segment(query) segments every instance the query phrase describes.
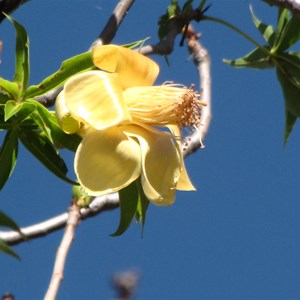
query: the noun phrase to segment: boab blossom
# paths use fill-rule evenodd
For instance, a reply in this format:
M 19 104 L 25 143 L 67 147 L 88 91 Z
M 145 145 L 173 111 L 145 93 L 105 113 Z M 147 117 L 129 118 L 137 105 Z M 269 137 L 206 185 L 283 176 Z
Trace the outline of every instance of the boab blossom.
M 68 133 L 78 132 L 82 136 L 82 140 L 76 152 L 74 166 L 79 182 L 86 190 L 88 194 L 95 196 L 117 191 L 127 186 L 140 177 L 143 190 L 147 198 L 152 202 L 158 205 L 169 205 L 173 203 L 175 198 L 175 190 L 195 190 L 186 171 L 181 150 L 181 138 L 180 129 L 184 127 L 196 128 L 199 124 L 201 105 L 198 94 L 191 89 L 179 85 L 167 84 L 156 86 L 152 86 L 159 73 L 159 67 L 155 62 L 135 51 L 120 46 L 108 45 L 94 47 L 92 53 L 93 61 L 98 70 L 85 72 L 71 77 L 65 84 L 64 89 L 58 97 L 56 107 L 57 115 L 63 130 Z

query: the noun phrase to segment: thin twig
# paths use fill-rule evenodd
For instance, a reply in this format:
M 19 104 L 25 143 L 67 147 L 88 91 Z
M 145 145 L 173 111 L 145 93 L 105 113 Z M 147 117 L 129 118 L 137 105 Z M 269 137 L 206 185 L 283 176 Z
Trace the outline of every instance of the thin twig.
M 55 231 L 59 230 L 65 226 L 68 218 L 68 213 L 64 213 L 40 223 L 31 226 L 25 227 L 21 229 L 22 235 L 16 231 L 0 231 L 0 240 L 4 241 L 9 245 L 15 245 L 25 241 L 45 236 Z M 93 201 L 88 208 L 83 208 L 80 210 L 81 218 L 84 219 L 91 217 L 106 211 L 112 210 L 119 207 L 119 200 L 118 193 L 113 193 L 102 196 L 96 197 Z
M 68 215 L 68 219 L 64 235 L 60 246 L 57 251 L 56 256 L 52 277 L 46 294 L 44 300 L 52 300 L 56 299 L 60 284 L 63 278 L 65 264 L 67 256 L 69 250 L 75 234 L 75 229 L 79 222 L 80 218 L 80 212 L 79 208 L 75 203 L 70 207 Z

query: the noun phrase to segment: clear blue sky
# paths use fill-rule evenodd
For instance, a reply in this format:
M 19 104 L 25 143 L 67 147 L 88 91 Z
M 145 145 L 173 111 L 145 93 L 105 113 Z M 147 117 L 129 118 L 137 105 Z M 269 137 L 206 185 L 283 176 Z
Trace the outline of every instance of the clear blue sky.
M 194 26 L 202 35 L 202 42 L 209 50 L 212 60 L 212 81 L 213 119 L 206 141 L 206 147 L 186 159 L 187 167 L 198 192 L 178 192 L 176 203 L 171 207 L 165 208 L 150 206 L 143 239 L 140 226 L 134 224 L 123 236 L 115 238 L 109 236 L 118 226 L 118 210 L 103 214 L 80 224 L 68 258 L 64 280 L 61 287 L 58 299 L 112 299 L 114 292 L 110 285 L 110 278 L 115 272 L 136 268 L 141 271 L 141 281 L 138 288 L 138 299 L 300 299 L 300 176 L 299 172 L 300 156 L 299 125 L 295 127 L 287 146 L 283 148 L 284 117 L 282 92 L 276 80 L 274 70 L 262 71 L 234 69 L 222 63 L 222 58 L 237 58 L 250 51 L 253 46 L 234 32 L 213 23 L 202 23 Z M 57 69 L 62 60 L 86 50 L 102 29 L 117 1 L 113 0 L 62 0 L 40 1 L 32 0 L 16 11 L 12 16 L 26 27 L 31 41 L 31 83 L 36 83 Z M 70 186 L 51 175 L 25 151 L 21 149 L 15 172 L 1 194 L 1 209 L 11 216 L 22 226 L 28 226 L 65 211 L 70 202 Z M 0 255 L 0 294 L 10 290 L 19 299 L 42 299 L 50 280 L 55 254 L 62 235 L 62 231 L 40 239 L 21 244 L 13 249 L 22 257 L 21 262 L 4 255 Z M 158 16 L 163 13 L 169 1 L 155 0 L 140 0 L 132 7 L 114 41 L 117 45 L 149 37 L 151 43 L 157 43 L 156 26 Z M 269 22 L 274 22 L 277 10 L 260 1 L 213 1 L 208 14 L 230 21 L 255 38 L 260 40 L 249 14 L 249 3 L 253 4 L 257 16 Z M 177 47 L 170 58 L 170 68 L 160 57 L 153 57 L 161 65 L 161 72 L 158 82 L 170 80 L 185 84 L 198 83 L 196 71 L 186 49 Z M 14 53 L 14 29 L 6 20 L 0 27 L 0 38 L 3 42 L 2 63 L 0 67 L 1 76 L 11 78 L 13 73 Z M 72 173 L 72 155 L 64 153 L 68 162 Z

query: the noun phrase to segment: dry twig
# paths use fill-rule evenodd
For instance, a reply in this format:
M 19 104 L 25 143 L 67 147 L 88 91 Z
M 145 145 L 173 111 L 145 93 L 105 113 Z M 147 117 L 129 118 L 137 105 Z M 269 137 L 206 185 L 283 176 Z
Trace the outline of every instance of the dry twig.
M 80 212 L 79 207 L 74 203 L 70 208 L 68 214 L 68 219 L 63 238 L 59 248 L 58 248 L 52 276 L 47 292 L 44 299 L 47 300 L 52 300 L 56 299 L 56 298 L 60 284 L 63 278 L 65 264 L 67 255 L 75 234 L 75 229 L 79 222 L 80 218 Z

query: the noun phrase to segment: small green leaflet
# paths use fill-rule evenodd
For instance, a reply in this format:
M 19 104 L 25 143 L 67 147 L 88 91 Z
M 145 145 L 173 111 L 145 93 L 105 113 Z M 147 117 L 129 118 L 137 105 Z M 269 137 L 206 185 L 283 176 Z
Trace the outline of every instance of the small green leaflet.
M 130 185 L 123 189 L 119 191 L 120 211 L 120 222 L 118 228 L 115 233 L 111 234 L 111 236 L 118 236 L 125 232 L 127 230 L 135 216 L 137 209 L 138 202 L 139 198 L 138 187 L 136 183 L 137 182 L 134 182 L 130 184 Z
M 0 251 L 9 255 L 20 260 L 20 257 L 7 245 L 4 241 L 0 240 Z
M 18 150 L 18 137 L 17 132 L 14 128 L 12 129 L 7 131 L 6 135 L 3 142 L 0 152 L 0 164 L 1 168 L 0 177 L 0 190 L 1 190 L 12 173 L 14 169 L 17 160 Z
M 66 177 L 67 172 L 67 168 L 63 160 L 57 152 L 57 151 L 47 137 L 40 133 L 33 130 L 30 130 L 23 127 L 18 132 L 19 137 L 24 146 L 47 168 L 55 175 L 60 178 L 69 183 L 77 185 L 77 183 Z
M 90 70 L 94 68 L 94 65 L 92 61 L 91 52 L 86 52 L 81 54 L 80 54 L 70 58 L 64 61 L 58 71 L 46 78 L 40 83 L 38 85 L 34 85 L 29 87 L 26 93 L 26 98 L 31 98 L 42 95 L 51 90 L 61 85 L 71 76 L 81 72 Z
M 23 26 L 16 21 L 10 16 L 6 15 L 7 19 L 14 25 L 16 32 L 16 60 L 14 80 L 18 87 L 19 91 L 18 99 L 23 96 L 27 87 L 29 79 L 29 40 L 26 31 Z

